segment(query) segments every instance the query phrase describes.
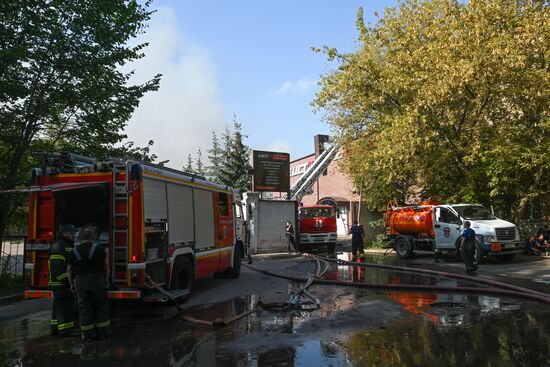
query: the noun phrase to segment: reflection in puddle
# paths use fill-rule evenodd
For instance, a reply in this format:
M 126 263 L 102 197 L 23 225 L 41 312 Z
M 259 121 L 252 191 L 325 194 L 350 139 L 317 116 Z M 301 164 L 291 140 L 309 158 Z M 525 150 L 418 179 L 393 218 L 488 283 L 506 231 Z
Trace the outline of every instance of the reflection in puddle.
M 361 331 L 355 334 L 346 344 L 347 350 L 355 364 L 365 366 L 391 366 L 395 365 L 412 366 L 495 366 L 499 365 L 522 366 L 550 366 L 548 357 L 550 341 L 550 313 L 547 308 L 542 314 L 537 308 L 541 306 L 531 304 L 529 308 L 523 311 L 502 312 L 483 315 L 477 314 L 470 315 L 474 322 L 469 322 L 467 327 L 441 328 L 439 323 L 431 322 L 424 318 L 413 318 L 393 321 L 388 329 L 382 330 Z M 537 319 L 536 324 L 528 321 L 533 318 Z
M 439 366 L 462 365 L 466 366 L 505 365 L 550 366 L 548 359 L 550 336 L 550 309 L 545 306 L 488 296 L 399 292 L 376 295 L 360 290 L 315 286 L 313 291 L 325 301 L 321 309 L 310 312 L 298 310 L 276 312 L 261 310 L 221 329 L 213 330 L 209 327 L 185 322 L 178 316 L 168 320 L 147 318 L 151 311 L 119 318 L 113 339 L 84 346 L 76 339 L 61 340 L 46 336 L 48 325 L 31 321 L 7 327 L 0 340 L 0 365 L 4 366 L 155 366 L 344 366 L 348 365 L 369 366 L 411 365 L 422 366 Z M 254 295 L 215 304 L 195 308 L 190 311 L 196 318 L 211 320 L 215 318 L 227 319 L 251 309 L 260 299 Z M 422 282 L 428 279 L 415 278 L 413 274 L 397 275 L 386 271 L 384 275 L 365 275 L 369 281 L 377 277 L 395 282 L 408 280 Z M 432 278 L 428 281 L 443 285 L 457 285 L 455 280 Z M 291 284 L 287 291 L 292 292 L 299 284 Z M 18 336 L 10 339 L 5 331 Z

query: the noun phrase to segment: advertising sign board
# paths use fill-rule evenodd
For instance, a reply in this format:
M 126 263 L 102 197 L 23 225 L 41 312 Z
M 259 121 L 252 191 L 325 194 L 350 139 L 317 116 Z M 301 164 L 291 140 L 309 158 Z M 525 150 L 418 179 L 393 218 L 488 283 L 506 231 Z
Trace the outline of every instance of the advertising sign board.
M 253 191 L 262 192 L 262 191 L 271 192 L 288 192 L 290 189 L 290 157 L 288 153 L 263 151 L 253 150 L 253 166 L 254 170 Z

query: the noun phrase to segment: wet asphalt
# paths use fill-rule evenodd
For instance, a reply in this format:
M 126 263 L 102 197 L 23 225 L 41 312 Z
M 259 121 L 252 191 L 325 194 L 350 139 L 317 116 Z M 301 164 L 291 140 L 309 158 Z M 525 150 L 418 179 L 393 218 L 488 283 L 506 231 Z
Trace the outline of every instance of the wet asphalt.
M 118 303 L 112 305 L 113 338 L 84 345 L 78 338 L 57 338 L 49 336 L 50 301 L 44 300 L 27 301 L 0 306 L 0 366 L 286 366 L 550 366 L 550 306 L 518 299 L 483 295 L 418 292 L 393 292 L 330 286 L 312 285 L 309 290 L 322 301 L 320 309 L 283 308 L 262 309 L 224 327 L 213 327 L 185 321 L 173 305 L 146 305 L 138 303 Z M 187 313 L 201 320 L 228 319 L 256 307 L 259 301 L 265 303 L 284 302 L 301 284 L 261 274 L 244 268 L 239 279 L 204 279 L 196 282 L 191 298 L 185 305 Z M 461 286 L 465 284 L 453 279 L 354 266 L 332 265 L 324 278 L 366 283 L 413 284 L 427 284 L 443 286 Z M 511 264 L 486 263 L 478 275 L 549 292 L 548 284 L 507 275 L 506 268 L 522 270 L 541 266 L 530 259 L 520 259 Z M 274 259 L 265 257 L 254 263 L 255 267 L 289 275 L 302 276 L 312 273 L 315 268 L 311 258 L 295 257 Z M 462 263 L 450 257 L 443 264 L 433 264 L 433 256 L 421 255 L 406 261 L 393 256 L 371 255 L 366 261 L 387 263 L 462 272 Z M 337 256 L 348 261 L 350 255 L 345 253 Z

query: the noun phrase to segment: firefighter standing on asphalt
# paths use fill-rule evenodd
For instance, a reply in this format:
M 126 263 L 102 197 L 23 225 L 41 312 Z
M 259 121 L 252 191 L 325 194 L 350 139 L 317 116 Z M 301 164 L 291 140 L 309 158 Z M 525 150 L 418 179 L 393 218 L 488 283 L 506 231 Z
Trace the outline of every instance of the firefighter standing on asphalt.
M 354 259 L 358 253 L 357 257 L 359 260 L 359 257 L 364 258 L 365 257 L 363 244 L 364 236 L 364 231 L 363 226 L 359 225 L 358 221 L 354 221 L 352 226 L 349 230 L 348 234 L 352 234 L 352 255 Z
M 96 339 L 103 339 L 107 337 L 111 334 L 107 293 L 109 270 L 108 261 L 104 250 L 97 242 L 93 243 L 93 232 L 91 228 L 85 227 L 80 232 L 80 244 L 74 248 L 69 258 L 69 264 L 68 273 L 71 286 L 75 291 L 77 296 L 79 316 L 83 341 L 92 341 Z
M 474 229 L 470 228 L 471 224 L 469 221 L 464 221 L 464 229 L 461 235 L 460 247 L 466 268 L 466 272 L 470 273 L 474 272 L 478 269 L 478 265 L 476 264 L 474 255 L 475 251 L 476 241 L 476 235 Z
M 290 221 L 287 221 L 285 227 L 285 235 L 287 239 L 288 254 L 289 253 L 291 253 L 291 245 L 293 251 L 296 252 L 295 238 L 294 235 L 294 229 Z
M 53 293 L 53 303 L 51 323 L 51 331 L 52 335 L 72 336 L 80 335 L 74 330 L 75 306 L 75 302 L 74 295 L 71 289 L 68 277 L 67 262 L 69 256 L 73 250 L 75 227 L 69 224 L 59 226 L 59 234 L 57 240 L 52 246 L 50 250 L 49 261 L 49 272 L 48 287 Z

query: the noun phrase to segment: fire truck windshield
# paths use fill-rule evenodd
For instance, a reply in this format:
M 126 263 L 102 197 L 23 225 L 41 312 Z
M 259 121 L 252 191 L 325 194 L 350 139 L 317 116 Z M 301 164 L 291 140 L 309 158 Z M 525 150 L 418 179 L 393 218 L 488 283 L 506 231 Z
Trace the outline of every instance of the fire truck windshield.
M 301 211 L 301 217 L 304 218 L 315 218 L 313 217 L 322 218 L 326 218 L 334 216 L 334 209 L 332 208 L 303 208 Z
M 492 220 L 497 218 L 489 212 L 486 208 L 480 205 L 458 205 L 453 207 L 462 218 L 468 220 Z

